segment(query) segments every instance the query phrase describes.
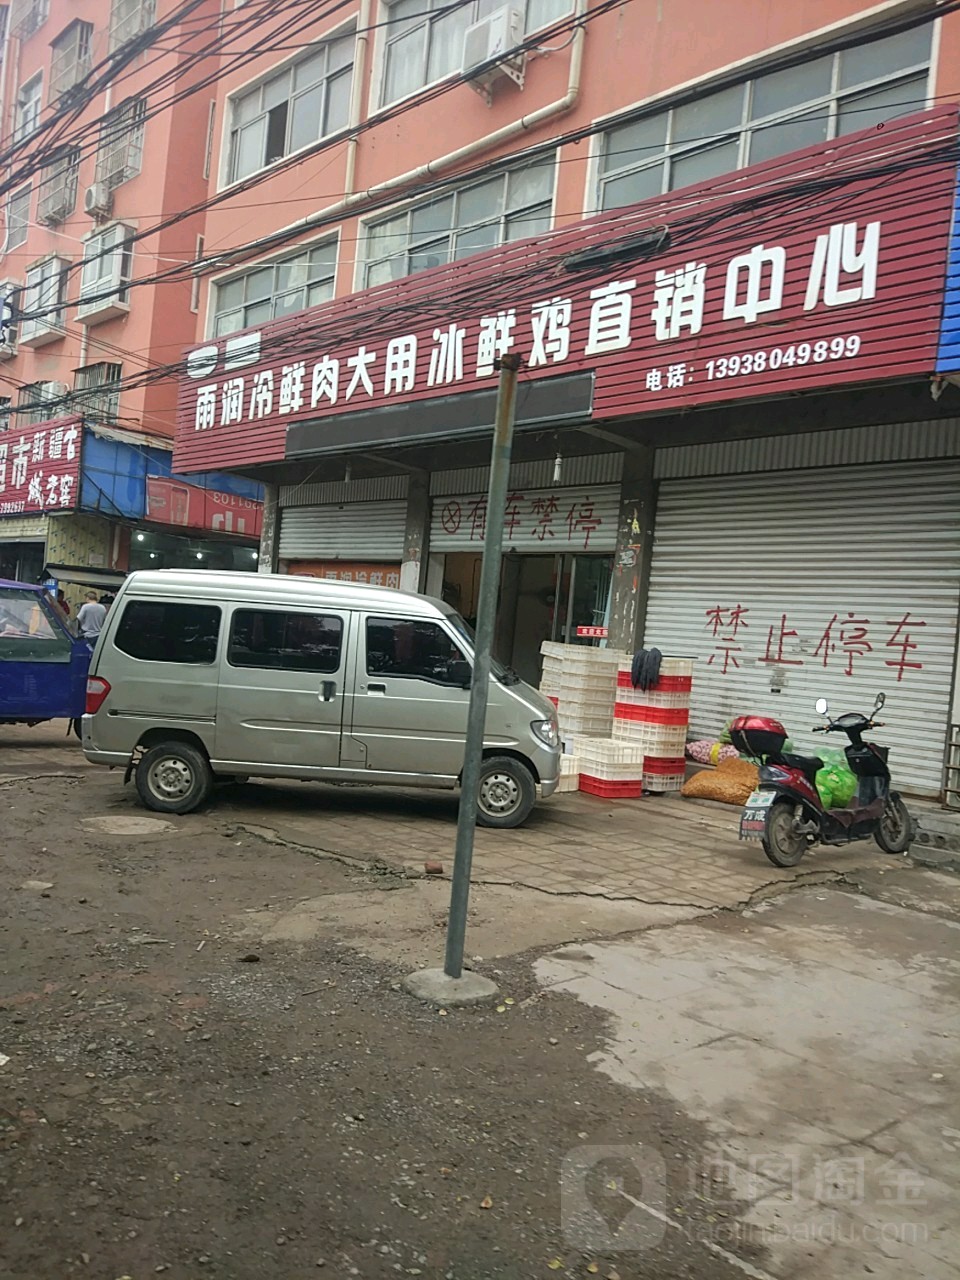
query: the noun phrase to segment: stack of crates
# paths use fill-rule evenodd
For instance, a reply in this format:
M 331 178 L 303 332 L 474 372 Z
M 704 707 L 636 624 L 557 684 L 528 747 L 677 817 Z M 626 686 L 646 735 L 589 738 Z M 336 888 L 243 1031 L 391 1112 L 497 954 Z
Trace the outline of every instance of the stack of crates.
M 642 749 L 630 744 L 604 739 L 577 737 L 575 746 L 579 768 L 579 790 L 603 798 L 636 798 L 642 795 L 644 788 L 644 755 Z
M 560 758 L 560 776 L 557 793 L 576 792 L 580 787 L 580 764 L 579 757 L 575 754 L 564 754 Z
M 558 712 L 561 734 L 564 739 L 581 735 L 594 738 L 609 738 L 612 732 L 617 683 L 617 669 L 620 655 L 613 651 L 577 645 L 563 645 L 558 698 Z
M 563 652 L 566 646 L 558 642 L 544 641 L 541 646 L 541 653 L 543 657 L 541 678 L 539 687 L 541 692 L 557 707 L 559 701 L 561 681 Z
M 644 753 L 643 786 L 645 790 L 658 792 L 680 789 L 685 775 L 685 750 L 692 687 L 693 659 L 665 658 L 661 662 L 659 680 L 654 688 L 647 690 L 632 687 L 631 661 L 621 661 L 618 668 L 616 698 L 612 733 L 614 741 L 634 746 Z

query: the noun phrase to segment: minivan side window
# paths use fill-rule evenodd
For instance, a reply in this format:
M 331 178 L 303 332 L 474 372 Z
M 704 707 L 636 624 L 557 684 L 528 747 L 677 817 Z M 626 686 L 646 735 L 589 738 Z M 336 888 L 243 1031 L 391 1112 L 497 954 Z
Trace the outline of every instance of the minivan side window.
M 446 632 L 436 622 L 372 617 L 366 621 L 366 667 L 368 675 L 386 675 L 397 677 L 417 678 L 437 683 L 463 687 L 462 672 L 450 673 L 450 664 L 465 662 L 464 655 Z
M 220 607 L 207 605 L 133 600 L 126 605 L 114 639 L 115 646 L 129 656 L 146 661 L 198 665 L 212 665 L 216 660 L 221 614 Z
M 332 674 L 340 668 L 344 624 L 341 617 L 306 612 L 241 609 L 234 613 L 228 652 L 228 661 L 231 666 L 242 668 L 273 669 Z

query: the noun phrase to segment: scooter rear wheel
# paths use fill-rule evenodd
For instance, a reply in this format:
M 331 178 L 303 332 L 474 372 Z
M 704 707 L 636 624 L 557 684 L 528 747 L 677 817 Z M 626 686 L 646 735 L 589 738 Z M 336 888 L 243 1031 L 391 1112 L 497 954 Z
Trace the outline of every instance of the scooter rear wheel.
M 912 843 L 914 835 L 914 827 L 913 820 L 905 804 L 899 795 L 890 795 L 888 799 L 875 836 L 876 842 L 883 851 L 889 854 L 896 855 L 904 853 Z
M 793 804 L 787 800 L 777 800 L 768 812 L 765 832 L 761 840 L 762 846 L 767 857 L 776 866 L 785 868 L 795 866 L 799 863 L 807 849 L 808 845 L 806 836 L 796 832 L 794 828 Z

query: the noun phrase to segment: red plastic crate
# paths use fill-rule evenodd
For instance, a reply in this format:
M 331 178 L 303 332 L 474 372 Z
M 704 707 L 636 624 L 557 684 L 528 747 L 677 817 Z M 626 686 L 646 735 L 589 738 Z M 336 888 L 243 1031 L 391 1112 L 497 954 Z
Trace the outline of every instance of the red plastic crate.
M 642 779 L 626 781 L 614 781 L 596 778 L 581 772 L 579 790 L 602 798 L 641 798 L 643 790 L 643 784 Z
M 686 676 L 661 676 L 649 692 L 686 692 L 692 690 L 692 677 Z M 617 681 L 618 686 L 624 688 L 633 688 L 631 672 L 619 669 Z
M 686 763 L 683 757 L 657 757 L 647 756 L 644 760 L 643 770 L 645 774 L 673 775 L 685 773 Z
M 614 706 L 614 714 L 617 719 L 636 721 L 653 724 L 676 726 L 686 726 L 689 722 L 689 708 L 666 708 L 620 702 L 616 702 Z

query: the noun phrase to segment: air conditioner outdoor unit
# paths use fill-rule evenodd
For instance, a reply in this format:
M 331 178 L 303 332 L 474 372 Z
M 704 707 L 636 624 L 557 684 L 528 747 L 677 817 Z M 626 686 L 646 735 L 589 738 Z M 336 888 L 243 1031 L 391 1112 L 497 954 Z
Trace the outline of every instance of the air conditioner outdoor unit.
M 510 6 L 504 6 L 495 10 L 483 19 L 467 28 L 464 35 L 463 71 L 467 76 L 475 68 L 484 67 L 468 82 L 490 102 L 491 98 L 491 85 L 505 76 L 522 88 L 524 83 L 526 54 L 523 50 L 506 57 L 510 50 L 516 50 L 524 37 L 524 18 L 521 10 Z M 494 59 L 500 59 L 492 66 L 483 66 Z
M 94 217 L 107 217 L 111 213 L 113 202 L 113 193 L 107 183 L 95 183 L 86 189 L 84 200 L 85 212 Z
M 63 399 L 70 394 L 71 389 L 69 385 L 63 382 L 57 381 L 49 381 L 41 384 L 39 395 L 39 401 L 44 402 L 57 401 Z
M 44 225 L 53 226 L 58 225 L 64 221 L 72 211 L 73 205 L 69 200 L 68 193 L 64 191 L 62 194 L 58 193 L 58 198 L 52 198 L 42 203 L 38 211 L 37 221 Z

